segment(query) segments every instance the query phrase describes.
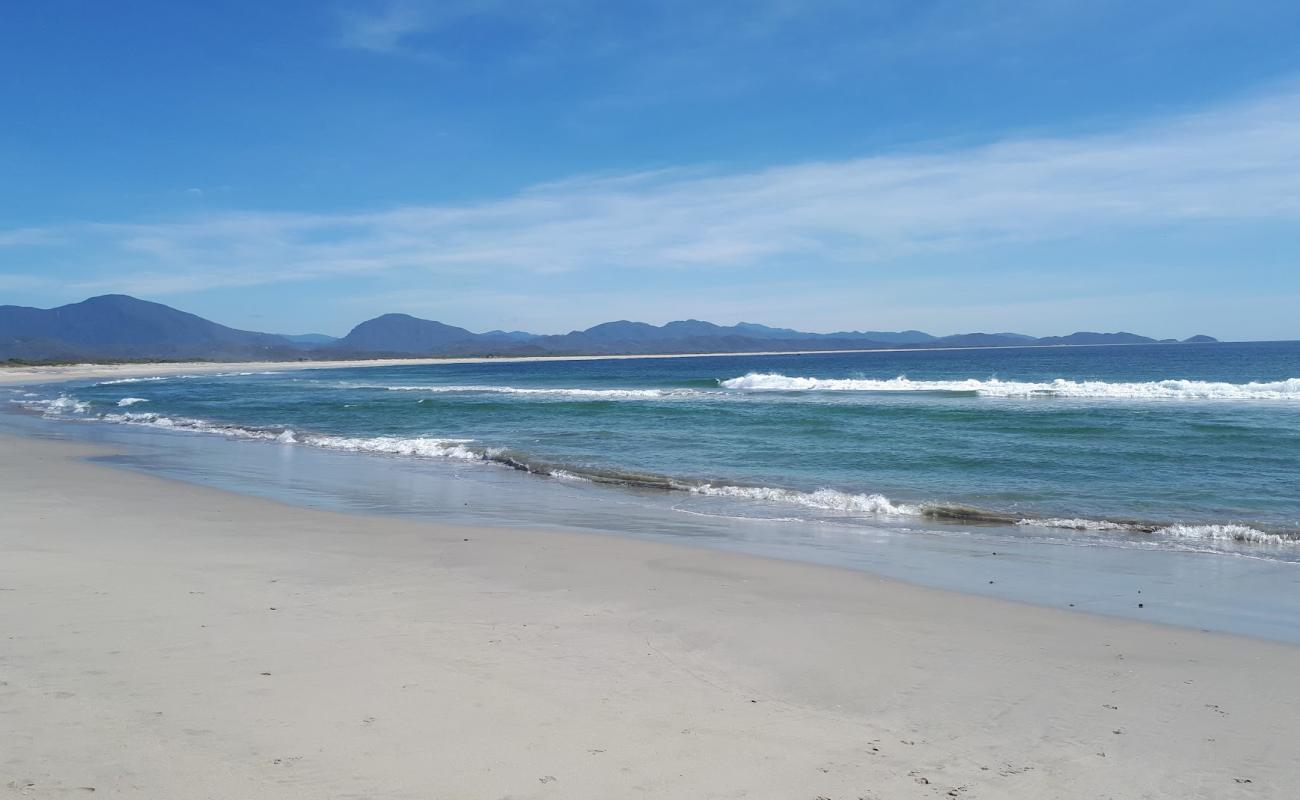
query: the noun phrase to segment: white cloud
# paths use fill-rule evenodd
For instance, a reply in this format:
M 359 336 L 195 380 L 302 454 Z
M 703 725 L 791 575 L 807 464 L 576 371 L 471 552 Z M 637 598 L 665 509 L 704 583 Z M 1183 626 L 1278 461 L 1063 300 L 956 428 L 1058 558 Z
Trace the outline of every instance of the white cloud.
M 56 243 L 59 236 L 52 230 L 48 228 L 29 227 L 7 230 L 9 231 L 0 231 L 0 248 L 45 245 Z
M 419 5 L 408 2 L 391 2 L 381 7 L 367 11 L 354 10 L 343 15 L 341 37 L 341 42 L 344 46 L 381 53 L 395 53 L 403 51 L 407 37 L 423 31 L 429 23 L 426 12 Z
M 907 256 L 935 251 L 953 253 L 1012 242 L 1037 242 L 1084 234 L 1208 220 L 1298 220 L 1300 211 L 1300 94 L 1288 93 L 1095 137 L 1023 139 L 942 152 L 896 153 L 843 161 L 802 163 L 751 172 L 677 170 L 570 180 L 538 186 L 503 199 L 469 205 L 416 206 L 361 213 L 231 213 L 198 215 L 167 222 L 90 224 L 43 231 L 62 262 L 96 274 L 84 286 L 164 293 L 383 272 L 450 276 L 621 270 L 748 269 L 794 264 L 811 277 L 824 267 L 871 269 L 872 265 L 905 263 Z M 38 245 L 43 238 L 14 230 L 0 233 L 0 241 Z

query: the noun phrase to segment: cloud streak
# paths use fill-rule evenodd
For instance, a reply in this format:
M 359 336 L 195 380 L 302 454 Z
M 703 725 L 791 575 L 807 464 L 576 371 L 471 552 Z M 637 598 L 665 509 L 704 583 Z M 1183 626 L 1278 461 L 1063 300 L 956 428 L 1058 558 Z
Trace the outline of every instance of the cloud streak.
M 842 161 L 801 163 L 750 172 L 690 169 L 572 179 L 533 187 L 512 196 L 479 204 L 415 206 L 359 213 L 222 213 L 191 216 L 169 221 L 81 224 L 30 231 L 0 231 L 0 260 L 15 252 L 86 275 L 83 287 L 164 294 L 225 286 L 244 286 L 345 276 L 402 273 L 448 277 L 617 270 L 660 271 L 797 266 L 813 278 L 821 268 L 869 270 L 925 253 L 960 253 L 987 247 L 1203 221 L 1288 221 L 1300 218 L 1300 93 L 1289 92 L 1102 135 L 1014 140 L 946 151 L 894 153 Z

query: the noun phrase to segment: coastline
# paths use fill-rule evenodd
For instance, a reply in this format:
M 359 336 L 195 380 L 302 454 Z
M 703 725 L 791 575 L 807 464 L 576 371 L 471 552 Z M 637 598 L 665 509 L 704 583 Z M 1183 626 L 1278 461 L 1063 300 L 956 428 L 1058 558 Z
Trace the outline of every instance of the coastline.
M 16 366 L 0 364 L 0 387 L 107 378 L 150 377 L 249 371 L 280 371 L 424 365 L 666 359 L 872 353 L 971 351 L 997 350 L 1116 347 L 1187 344 L 1188 343 L 1154 343 L 1017 345 L 891 348 L 741 352 L 598 355 L 398 358 L 317 361 L 175 362 L 106 364 L 92 363 L 61 365 Z
M 598 534 L 417 522 L 304 509 L 89 463 L 103 448 L 0 435 L 0 494 L 6 525 L 0 527 L 0 618 L 10 636 L 2 659 L 8 747 L 5 784 L 16 796 L 53 797 L 86 786 L 115 795 L 251 797 L 387 796 L 558 797 L 870 797 L 1289 796 L 1300 779 L 1289 745 L 1300 735 L 1300 647 L 1048 609 L 909 585 L 847 570 Z

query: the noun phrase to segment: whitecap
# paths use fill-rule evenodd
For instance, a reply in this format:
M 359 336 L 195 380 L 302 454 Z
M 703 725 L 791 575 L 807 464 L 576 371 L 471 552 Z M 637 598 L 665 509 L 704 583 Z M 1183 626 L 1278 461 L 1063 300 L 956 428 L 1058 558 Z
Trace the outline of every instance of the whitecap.
M 23 408 L 33 411 L 40 411 L 44 417 L 60 417 L 68 414 L 83 415 L 89 411 L 91 404 L 66 394 L 62 394 L 56 398 L 50 399 L 16 400 Z
M 892 515 L 916 515 L 922 513 L 922 509 L 916 506 L 894 503 L 882 494 L 857 494 L 824 488 L 809 492 L 778 488 L 703 484 L 687 487 L 691 493 L 708 496 L 735 498 L 796 505 L 823 510 L 856 513 Z
M 1278 546 L 1300 546 L 1300 539 L 1294 536 L 1262 531 L 1248 526 L 1237 524 L 1205 524 L 1199 525 L 1177 524 L 1158 530 L 1156 533 L 1175 538 L 1211 542 L 1222 542 L 1257 545 Z
M 564 398 L 609 400 L 656 399 L 698 397 L 707 393 L 685 389 L 605 389 L 498 386 L 494 385 L 388 386 L 363 385 L 348 388 L 376 389 L 405 392 L 423 392 L 437 394 L 461 394 L 480 393 Z
M 1180 379 L 1136 382 L 1079 381 L 1060 379 L 1043 382 L 1007 381 L 997 379 L 929 380 L 914 380 L 901 376 L 889 379 L 827 378 L 788 376 L 777 373 L 754 373 L 720 381 L 720 386 L 733 390 L 795 392 L 808 391 L 831 392 L 949 392 L 970 393 L 987 397 L 1017 398 L 1046 397 L 1092 399 L 1160 400 L 1249 400 L 1300 401 L 1300 377 L 1268 382 L 1231 383 Z
M 1128 531 L 1134 529 L 1132 525 L 1103 520 L 1080 518 L 1025 518 L 1017 521 L 1016 525 L 1086 531 Z
M 469 460 L 482 460 L 483 454 L 464 446 L 474 440 L 424 437 L 403 438 L 399 437 L 353 437 L 331 436 L 303 436 L 297 440 L 304 444 L 327 449 L 408 456 L 453 458 Z

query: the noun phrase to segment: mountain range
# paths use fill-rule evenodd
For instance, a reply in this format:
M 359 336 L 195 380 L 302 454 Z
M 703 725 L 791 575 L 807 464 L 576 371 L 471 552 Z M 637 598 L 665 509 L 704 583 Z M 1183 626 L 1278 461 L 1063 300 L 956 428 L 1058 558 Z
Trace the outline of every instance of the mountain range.
M 1078 332 L 1064 336 L 1038 338 L 1016 333 L 970 333 L 939 337 L 918 330 L 813 333 L 744 322 L 729 327 L 698 320 L 673 321 L 661 326 L 624 320 L 608 322 L 564 334 L 546 335 L 497 330 L 481 333 L 404 314 L 385 314 L 359 324 L 341 339 L 321 334 L 284 335 L 237 330 L 167 306 L 123 295 L 106 295 L 51 309 L 0 305 L 0 361 L 171 360 L 286 360 L 378 357 L 662 354 L 938 347 L 1170 343 L 1131 333 Z M 1214 342 L 1212 337 L 1200 335 L 1184 342 Z

